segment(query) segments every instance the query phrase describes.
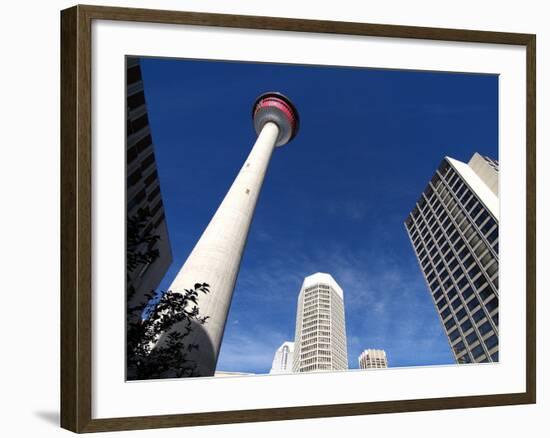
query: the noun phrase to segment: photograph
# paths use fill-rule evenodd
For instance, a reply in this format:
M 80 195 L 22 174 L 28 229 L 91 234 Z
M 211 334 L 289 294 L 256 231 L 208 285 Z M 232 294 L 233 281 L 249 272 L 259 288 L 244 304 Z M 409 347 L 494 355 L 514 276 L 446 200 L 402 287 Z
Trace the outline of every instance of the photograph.
M 126 82 L 126 381 L 244 376 L 345 372 L 371 373 L 370 379 L 393 368 L 497 366 L 499 357 L 499 74 L 137 56 L 125 56 Z
M 68 0 L 7 2 L 2 25 L 4 137 L 3 182 L 7 244 L 2 265 L 7 276 L 6 297 L 22 298 L 3 314 L 2 406 L 6 406 L 3 437 L 67 438 L 70 434 L 99 434 L 97 438 L 293 438 L 338 438 L 342 436 L 436 438 L 544 436 L 550 412 L 550 379 L 539 378 L 549 361 L 550 324 L 544 324 L 550 242 L 549 176 L 550 154 L 544 148 L 550 93 L 543 80 L 550 76 L 550 28 L 544 2 L 465 1 L 453 7 L 441 1 L 339 2 L 158 0 L 68 2 Z

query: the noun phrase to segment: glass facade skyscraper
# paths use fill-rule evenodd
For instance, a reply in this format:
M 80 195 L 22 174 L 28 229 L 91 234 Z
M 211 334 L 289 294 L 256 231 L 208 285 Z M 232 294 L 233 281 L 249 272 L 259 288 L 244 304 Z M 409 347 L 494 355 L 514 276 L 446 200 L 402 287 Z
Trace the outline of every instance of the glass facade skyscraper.
M 453 353 L 457 363 L 488 362 L 498 361 L 499 341 L 498 321 L 499 303 L 499 279 L 498 275 L 499 257 L 499 230 L 498 162 L 476 153 L 467 164 L 448 157 L 444 158 L 404 223 Z

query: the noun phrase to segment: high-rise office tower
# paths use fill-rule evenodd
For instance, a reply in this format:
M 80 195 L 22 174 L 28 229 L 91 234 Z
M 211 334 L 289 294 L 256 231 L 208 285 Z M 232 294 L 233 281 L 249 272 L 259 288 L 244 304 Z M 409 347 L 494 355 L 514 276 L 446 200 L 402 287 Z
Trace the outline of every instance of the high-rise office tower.
M 250 225 L 269 162 L 275 147 L 284 145 L 294 138 L 299 129 L 299 118 L 297 110 L 288 98 L 279 93 L 269 92 L 260 96 L 253 105 L 252 112 L 253 123 L 258 137 L 251 151 L 222 202 L 169 288 L 172 292 L 183 292 L 187 289 L 193 288 L 196 283 L 207 283 L 210 287 L 209 294 L 199 294 L 198 301 L 199 316 L 208 318 L 204 325 L 194 324 L 185 340 L 186 344 L 195 344 L 199 347 L 188 353 L 188 358 L 197 363 L 197 373 L 201 376 L 210 376 L 214 374 L 229 308 Z M 184 333 L 188 330 L 183 322 L 175 329 Z
M 290 373 L 292 372 L 292 368 L 294 352 L 294 342 L 286 341 L 278 348 L 275 354 L 270 372 L 270 374 L 279 374 Z
M 406 228 L 455 358 L 458 363 L 485 362 L 498 361 L 499 336 L 498 327 L 499 280 L 498 275 L 499 256 L 498 249 L 499 208 L 498 189 L 498 162 L 475 153 L 467 164 L 451 158 L 445 157 L 405 222 Z
M 362 352 L 358 358 L 359 365 L 360 369 L 367 369 L 388 368 L 388 363 L 386 353 L 384 350 L 374 349 L 367 349 Z
M 343 291 L 330 274 L 322 273 L 316 273 L 304 279 L 298 299 L 293 367 L 293 372 L 304 372 L 326 370 L 344 370 L 348 369 L 344 303 L 343 298 Z
M 157 288 L 172 261 L 172 255 L 155 158 L 153 142 L 150 131 L 139 58 L 128 57 L 126 74 L 127 84 L 127 142 L 126 147 L 127 175 L 126 188 L 128 228 L 137 223 L 138 211 L 147 209 L 151 215 L 145 217 L 138 230 L 128 230 L 127 236 L 131 237 L 137 234 L 148 236 L 158 236 L 157 240 L 151 244 L 143 242 L 131 249 L 135 252 L 143 253 L 149 250 L 158 250 L 158 256 L 150 262 L 141 261 L 132 269 L 128 269 L 127 276 L 128 299 L 130 308 L 148 302 L 147 294 Z M 127 245 L 133 246 L 133 242 L 128 241 Z

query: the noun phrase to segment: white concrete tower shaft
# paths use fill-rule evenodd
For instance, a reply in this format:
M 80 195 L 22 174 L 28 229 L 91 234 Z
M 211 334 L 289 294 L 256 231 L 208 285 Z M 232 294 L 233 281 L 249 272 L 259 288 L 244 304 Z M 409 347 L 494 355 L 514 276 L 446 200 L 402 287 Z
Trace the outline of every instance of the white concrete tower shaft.
M 274 147 L 284 145 L 295 135 L 298 125 L 298 115 L 292 103 L 284 96 L 277 93 L 266 93 L 257 99 L 253 112 L 254 122 L 258 137 L 249 155 L 219 207 L 169 288 L 173 292 L 183 292 L 194 287 L 195 283 L 206 283 L 211 287 L 208 294 L 199 293 L 198 304 L 200 317 L 209 316 L 204 325 L 194 324 L 191 332 L 184 340 L 185 344 L 195 343 L 200 347 L 187 355 L 190 359 L 196 361 L 198 375 L 209 376 L 214 374 L 231 300 L 254 211 Z

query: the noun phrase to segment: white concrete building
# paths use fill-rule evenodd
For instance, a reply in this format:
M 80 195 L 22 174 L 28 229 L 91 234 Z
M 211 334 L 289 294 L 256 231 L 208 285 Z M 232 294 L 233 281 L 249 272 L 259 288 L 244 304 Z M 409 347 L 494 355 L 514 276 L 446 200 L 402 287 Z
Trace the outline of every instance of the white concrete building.
M 204 325 L 193 324 L 190 335 L 185 338 L 185 344 L 197 344 L 199 348 L 188 355 L 189 359 L 196 361 L 198 374 L 202 376 L 210 376 L 214 374 L 232 295 L 252 218 L 271 156 L 276 146 L 283 146 L 295 137 L 299 127 L 299 117 L 296 109 L 289 99 L 279 93 L 270 92 L 260 96 L 254 104 L 252 116 L 258 137 L 251 151 L 222 202 L 210 222 L 169 288 L 172 292 L 182 292 L 186 289 L 193 288 L 196 283 L 207 283 L 210 287 L 210 294 L 199 294 L 198 306 L 201 317 L 209 317 Z M 185 331 L 185 326 L 181 323 L 177 330 Z
M 275 354 L 270 372 L 270 374 L 283 374 L 292 372 L 292 368 L 294 353 L 294 342 L 286 341 L 278 348 Z
M 343 291 L 330 274 L 324 273 L 317 273 L 305 278 L 300 291 L 298 299 L 293 367 L 293 372 L 304 372 L 330 370 L 348 370 L 347 345 Z
M 495 362 L 499 360 L 499 211 L 498 184 L 498 162 L 475 153 L 467 164 L 451 158 L 445 157 L 405 222 L 406 228 L 444 330 L 457 363 L 486 362 Z
M 479 153 L 475 153 L 467 164 L 485 184 L 498 198 L 499 194 L 499 185 L 498 174 L 499 166 L 497 161 L 485 156 L 481 156 Z
M 376 349 L 366 349 L 359 355 L 358 360 L 360 369 L 373 369 L 388 368 L 388 362 L 386 353 L 384 350 Z

